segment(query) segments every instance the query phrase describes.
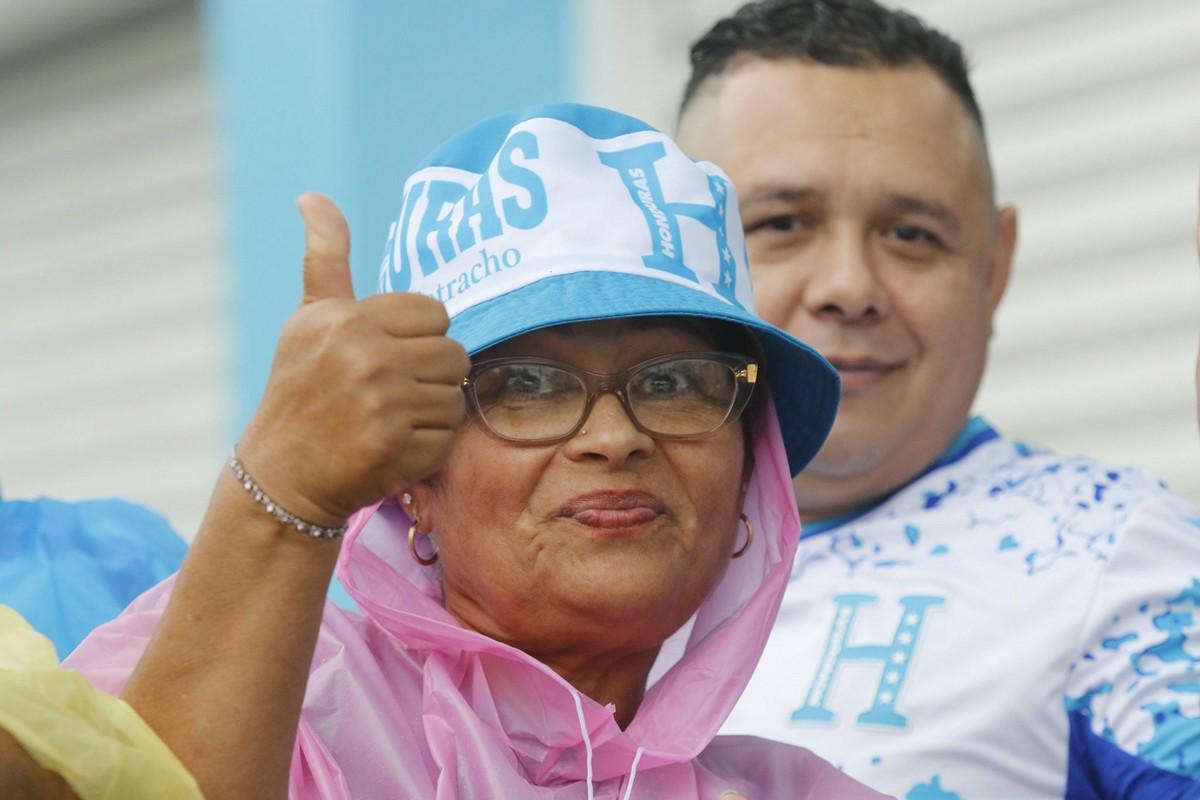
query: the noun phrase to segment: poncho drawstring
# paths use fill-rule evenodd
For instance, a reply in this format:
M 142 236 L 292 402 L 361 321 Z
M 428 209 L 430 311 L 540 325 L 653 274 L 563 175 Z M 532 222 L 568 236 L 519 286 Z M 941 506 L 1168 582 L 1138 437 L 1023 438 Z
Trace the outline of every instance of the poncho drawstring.
M 593 780 L 593 756 L 592 745 L 586 725 L 580 695 L 574 689 L 570 689 L 577 713 L 578 720 L 585 747 L 586 761 L 587 799 L 591 800 L 595 799 Z
M 630 800 L 639 763 L 642 756 L 645 751 L 645 747 L 639 746 L 636 752 L 633 760 L 631 766 L 628 783 L 622 800 Z

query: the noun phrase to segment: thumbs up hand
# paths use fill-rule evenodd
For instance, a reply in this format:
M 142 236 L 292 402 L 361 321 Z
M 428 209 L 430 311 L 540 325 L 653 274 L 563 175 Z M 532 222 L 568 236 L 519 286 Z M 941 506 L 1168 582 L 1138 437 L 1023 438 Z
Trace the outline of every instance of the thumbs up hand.
M 346 221 L 332 201 L 323 195 L 308 193 L 298 198 L 297 205 L 305 225 L 306 247 L 303 262 L 303 305 L 323 299 L 354 299 L 349 262 L 349 231 Z
M 323 195 L 305 194 L 297 202 L 305 224 L 304 289 L 301 305 L 283 327 L 264 396 L 238 447 L 239 456 L 259 484 L 280 505 L 300 517 L 322 525 L 338 525 L 357 509 L 399 493 L 408 482 L 432 474 L 446 458 L 466 409 L 461 384 L 471 365 L 461 345 L 445 336 L 450 321 L 441 302 L 419 294 L 393 293 L 355 300 L 351 281 L 348 225 L 336 206 Z

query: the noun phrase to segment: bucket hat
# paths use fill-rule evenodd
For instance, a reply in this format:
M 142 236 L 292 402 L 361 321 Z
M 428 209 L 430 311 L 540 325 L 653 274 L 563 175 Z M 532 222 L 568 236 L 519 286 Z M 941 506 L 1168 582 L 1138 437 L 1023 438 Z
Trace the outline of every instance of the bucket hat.
M 401 211 L 390 227 L 379 275 L 379 292 L 414 291 L 443 301 L 451 320 L 449 332 L 471 354 L 530 331 L 578 321 L 661 315 L 698 317 L 740 324 L 756 337 L 762 349 L 766 379 L 777 409 L 791 473 L 795 476 L 819 450 L 834 421 L 839 394 L 838 373 L 814 349 L 755 316 L 744 238 L 735 192 L 727 176 L 712 163 L 692 160 L 665 134 L 631 116 L 582 104 L 553 104 L 502 115 L 477 124 L 433 152 L 405 182 Z

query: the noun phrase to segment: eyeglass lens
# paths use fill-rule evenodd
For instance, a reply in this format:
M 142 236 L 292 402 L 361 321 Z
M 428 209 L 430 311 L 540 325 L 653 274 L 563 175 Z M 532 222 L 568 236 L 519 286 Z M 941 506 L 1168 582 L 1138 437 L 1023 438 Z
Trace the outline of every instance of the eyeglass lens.
M 587 410 L 589 390 L 582 376 L 564 368 L 537 362 L 510 362 L 485 369 L 474 378 L 473 385 L 479 408 L 487 424 L 501 436 L 521 440 L 539 440 L 565 436 L 579 424 Z M 649 432 L 669 436 L 694 436 L 709 433 L 724 424 L 737 397 L 738 383 L 734 370 L 727 364 L 704 358 L 681 358 L 654 362 L 638 368 L 628 375 L 623 389 L 630 409 L 638 424 Z

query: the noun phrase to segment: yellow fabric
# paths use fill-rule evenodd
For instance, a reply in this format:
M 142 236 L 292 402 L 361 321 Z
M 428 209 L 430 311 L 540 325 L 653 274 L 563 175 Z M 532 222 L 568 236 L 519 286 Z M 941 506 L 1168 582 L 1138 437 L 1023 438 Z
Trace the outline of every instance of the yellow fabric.
M 0 604 L 0 727 L 8 731 L 41 766 L 59 773 L 83 800 L 132 800 L 168 798 L 182 800 L 203 799 L 196 782 L 169 749 L 129 705 L 92 687 L 79 673 L 59 668 L 53 643 L 36 632 L 12 609 Z

